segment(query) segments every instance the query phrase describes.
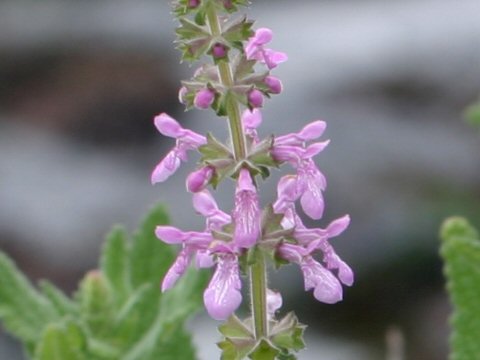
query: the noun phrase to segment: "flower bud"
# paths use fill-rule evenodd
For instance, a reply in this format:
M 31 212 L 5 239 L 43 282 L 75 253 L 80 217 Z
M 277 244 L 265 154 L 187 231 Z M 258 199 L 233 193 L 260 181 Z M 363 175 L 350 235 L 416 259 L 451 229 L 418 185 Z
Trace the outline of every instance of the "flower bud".
M 282 92 L 283 88 L 282 82 L 277 77 L 271 76 L 267 76 L 264 80 L 265 84 L 267 85 L 269 89 L 272 94 L 279 94 Z
M 252 89 L 248 94 L 248 101 L 251 107 L 256 108 L 258 108 L 263 106 L 264 98 L 262 92 L 257 89 Z
M 209 108 L 212 104 L 215 98 L 215 93 L 211 90 L 207 88 L 201 89 L 203 90 L 198 91 L 194 99 L 194 104 L 197 108 L 201 109 L 205 109 Z
M 233 8 L 233 5 L 231 0 L 224 0 L 223 2 L 224 8 L 228 10 Z
M 187 7 L 188 5 L 188 8 L 192 9 L 197 8 L 200 4 L 200 0 L 188 0 Z
M 220 43 L 215 43 L 217 44 L 214 44 L 211 50 L 212 56 L 217 59 L 220 59 L 226 57 L 228 49 L 226 46 Z
M 186 185 L 187 191 L 194 193 L 198 192 L 202 190 L 207 186 L 213 175 L 214 172 L 211 166 L 207 166 L 193 172 L 187 177 L 186 181 Z

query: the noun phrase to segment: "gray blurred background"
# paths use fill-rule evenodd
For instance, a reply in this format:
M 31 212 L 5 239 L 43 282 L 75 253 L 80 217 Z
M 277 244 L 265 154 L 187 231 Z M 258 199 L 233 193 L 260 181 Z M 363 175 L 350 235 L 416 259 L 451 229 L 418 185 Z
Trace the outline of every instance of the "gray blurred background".
M 405 349 L 407 359 L 446 360 L 449 306 L 443 287 L 437 232 L 443 217 L 454 214 L 468 216 L 479 225 L 480 173 L 480 135 L 462 121 L 461 112 L 480 95 L 480 0 L 254 1 L 250 15 L 276 33 L 271 47 L 287 52 L 291 59 L 273 72 L 284 80 L 285 92 L 266 103 L 261 134 L 280 134 L 301 128 L 307 122 L 319 118 L 328 121 L 326 137 L 333 141 L 316 161 L 328 178 L 327 211 L 319 226 L 348 212 L 353 220 L 346 234 L 332 242 L 338 252 L 356 271 L 356 284 L 345 292 L 345 301 L 334 306 L 321 304 L 303 290 L 299 269 L 286 268 L 271 277 L 272 285 L 284 293 L 284 311 L 295 309 L 301 320 L 308 324 L 308 348 L 300 359 L 352 360 L 394 359 L 395 348 Z M 173 223 L 185 229 L 202 229 L 202 218 L 195 216 L 182 179 L 195 167 L 193 160 L 164 184 L 151 187 L 149 173 L 173 143 L 159 135 L 151 123 L 154 115 L 165 110 L 184 125 L 200 132 L 224 126 L 209 110 L 184 113 L 176 98 L 180 79 L 188 77 L 194 69 L 178 64 L 179 54 L 172 46 L 175 26 L 167 0 L 43 1 L 0 1 L 0 245 L 34 281 L 46 277 L 71 293 L 85 270 L 95 267 L 103 236 L 114 223 L 123 222 L 131 229 L 154 202 L 168 202 Z M 215 323 L 202 316 L 191 322 L 203 360 L 217 359 Z M 23 359 L 19 345 L 4 333 L 0 341 L 0 360 Z M 221 186 L 218 199 L 225 211 L 232 208 L 231 185 Z M 262 202 L 273 201 L 278 173 L 262 189 Z

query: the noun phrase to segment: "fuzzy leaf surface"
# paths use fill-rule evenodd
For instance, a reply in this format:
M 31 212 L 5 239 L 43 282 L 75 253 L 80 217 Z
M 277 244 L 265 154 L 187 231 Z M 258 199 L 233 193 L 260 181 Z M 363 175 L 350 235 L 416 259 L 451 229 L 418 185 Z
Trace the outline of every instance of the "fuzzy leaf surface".
M 479 340 L 480 328 L 480 240 L 478 232 L 463 218 L 450 218 L 445 221 L 441 230 L 442 243 L 441 248 L 441 254 L 445 262 L 444 271 L 447 281 L 447 287 L 454 310 L 451 320 L 452 334 L 450 339 L 451 349 L 450 360 L 457 360 L 476 359 L 480 358 L 480 344 Z

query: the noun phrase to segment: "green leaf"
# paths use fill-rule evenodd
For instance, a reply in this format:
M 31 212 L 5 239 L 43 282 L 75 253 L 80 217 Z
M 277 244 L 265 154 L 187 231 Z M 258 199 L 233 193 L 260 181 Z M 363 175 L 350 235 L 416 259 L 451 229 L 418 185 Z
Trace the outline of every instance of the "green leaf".
M 196 38 L 209 36 L 207 29 L 185 18 L 180 18 L 179 21 L 181 26 L 176 29 L 176 32 L 180 39 L 185 40 L 191 40 Z
M 175 322 L 184 321 L 187 317 L 200 309 L 203 305 L 203 292 L 207 284 L 209 276 L 209 272 L 204 270 L 202 271 L 195 268 L 191 267 L 183 277 L 175 285 L 174 289 L 170 290 L 163 294 L 161 301 L 160 310 L 161 321 L 165 323 L 170 322 Z
M 124 227 L 120 226 L 115 226 L 106 237 L 106 241 L 102 251 L 100 263 L 100 268 L 105 277 L 112 289 L 115 293 L 115 297 L 118 303 L 122 303 L 130 290 L 130 280 L 129 275 L 130 271 L 130 267 L 128 255 L 128 236 Z
M 175 258 L 175 253 L 173 247 L 165 244 L 156 238 L 155 233 L 156 226 L 168 224 L 169 220 L 165 210 L 163 206 L 155 206 L 147 216 L 135 234 L 130 256 L 131 283 L 132 281 L 133 290 L 146 283 L 150 283 L 154 286 L 158 286 Z
M 451 218 L 446 220 L 442 226 L 441 233 L 442 242 L 441 249 L 441 254 L 445 262 L 444 272 L 447 279 L 447 287 L 454 309 L 451 321 L 453 327 L 452 335 L 450 340 L 452 349 L 451 360 L 475 359 L 480 358 L 480 343 L 477 338 L 480 333 L 480 241 L 478 232 L 464 218 Z
M 222 37 L 233 45 L 237 43 L 241 43 L 249 39 L 254 33 L 251 29 L 253 25 L 253 21 L 247 21 L 246 15 L 233 21 L 229 24 L 223 30 Z
M 60 316 L 52 303 L 35 289 L 7 256 L 0 252 L 0 318 L 7 330 L 25 342 L 28 348 L 32 349 L 32 346 L 39 338 L 45 325 L 50 322 L 57 321 Z
M 63 292 L 50 282 L 46 280 L 41 280 L 39 284 L 42 291 L 44 295 L 48 298 L 55 308 L 59 315 L 63 316 L 70 315 L 77 315 L 79 310 L 78 305 L 69 298 Z
M 206 144 L 199 147 L 199 151 L 202 155 L 202 161 L 233 158 L 233 156 L 228 148 L 222 143 L 218 140 L 209 132 L 206 136 L 207 140 Z
M 127 348 L 141 339 L 152 325 L 157 315 L 160 295 L 158 287 L 154 287 L 150 284 L 144 284 L 135 291 L 128 299 L 124 305 L 117 313 L 113 328 L 113 332 L 114 336 L 123 347 Z
M 471 124 L 475 126 L 480 126 L 480 102 L 477 103 L 472 105 L 471 105 L 465 110 L 464 115 L 466 120 Z
M 86 348 L 86 341 L 85 336 L 80 327 L 71 321 L 61 324 L 52 324 L 48 325 L 43 333 L 35 355 L 35 360 L 91 360 L 91 358 L 87 357 L 85 352 Z
M 96 337 L 108 337 L 110 333 L 110 325 L 114 317 L 114 307 L 113 294 L 105 278 L 101 272 L 97 271 L 90 271 L 84 278 L 81 283 L 79 292 L 76 297 L 80 300 L 81 318 L 89 328 L 91 333 Z
M 217 343 L 217 345 L 222 351 L 221 356 L 221 360 L 243 360 L 250 352 L 255 344 L 253 340 L 242 340 L 244 339 L 239 340 L 231 338 L 227 338 L 222 341 Z

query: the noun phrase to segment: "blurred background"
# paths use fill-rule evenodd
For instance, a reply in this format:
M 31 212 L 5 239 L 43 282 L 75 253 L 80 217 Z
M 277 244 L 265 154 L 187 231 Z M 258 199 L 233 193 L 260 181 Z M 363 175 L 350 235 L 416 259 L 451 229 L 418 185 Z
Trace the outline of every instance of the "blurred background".
M 479 226 L 480 172 L 480 133 L 463 122 L 461 112 L 480 95 L 480 2 L 476 0 L 406 0 L 255 1 L 249 14 L 276 33 L 271 47 L 288 53 L 290 59 L 273 72 L 284 81 L 285 92 L 266 103 L 261 134 L 280 134 L 298 129 L 315 118 L 328 121 L 326 137 L 333 141 L 317 160 L 329 182 L 326 213 L 318 227 L 348 212 L 353 219 L 348 232 L 332 242 L 339 254 L 356 271 L 356 284 L 345 292 L 345 301 L 334 306 L 321 304 L 304 291 L 299 269 L 289 267 L 272 276 L 272 286 L 284 293 L 284 311 L 295 310 L 303 322 L 308 323 L 307 350 L 300 355 L 301 359 L 358 360 L 394 359 L 392 353 L 405 350 L 407 359 L 438 360 L 447 359 L 447 320 L 450 309 L 444 290 L 438 250 L 438 229 L 442 219 L 453 214 L 467 216 Z M 125 223 L 132 230 L 150 206 L 159 201 L 168 203 L 173 224 L 184 229 L 202 229 L 202 219 L 191 210 L 191 197 L 185 193 L 183 178 L 195 167 L 193 160 L 166 183 L 152 187 L 149 182 L 150 172 L 173 144 L 156 132 L 151 120 L 155 114 L 166 111 L 186 126 L 200 132 L 223 127 L 210 111 L 184 112 L 176 98 L 180 80 L 189 77 L 194 69 L 178 64 L 179 54 L 172 46 L 175 24 L 170 16 L 169 2 L 160 0 L 45 1 L 0 1 L 0 246 L 33 281 L 47 277 L 71 294 L 84 271 L 95 267 L 103 236 L 114 223 Z M 202 360 L 217 358 L 215 324 L 203 316 L 192 322 Z M 1 330 L 0 359 L 23 359 L 20 346 Z M 223 185 L 219 192 L 219 202 L 226 211 L 232 208 L 231 186 Z M 280 173 L 261 189 L 264 204 L 275 199 L 274 181 Z M 227 133 L 214 131 L 220 137 Z

